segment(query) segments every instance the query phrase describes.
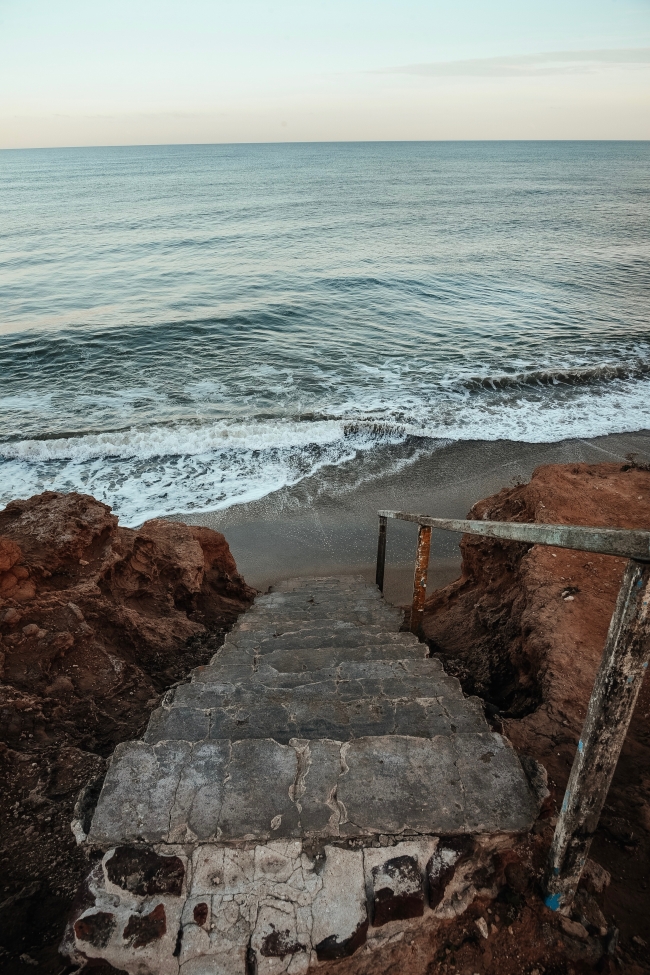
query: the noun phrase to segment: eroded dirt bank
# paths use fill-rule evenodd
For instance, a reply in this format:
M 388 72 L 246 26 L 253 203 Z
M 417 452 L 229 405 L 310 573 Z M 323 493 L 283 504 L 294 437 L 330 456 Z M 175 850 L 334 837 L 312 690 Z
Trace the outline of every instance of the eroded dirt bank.
M 547 768 L 554 802 L 561 802 L 623 572 L 624 560 L 538 546 L 532 547 L 465 536 L 461 544 L 463 561 L 461 578 L 433 595 L 426 605 L 424 629 L 433 650 L 461 680 L 466 691 L 484 698 L 497 728 L 503 729 L 520 753 L 532 755 Z M 645 680 L 591 855 L 612 873 L 612 882 L 599 901 L 609 924 L 616 924 L 628 953 L 627 967 L 650 956 L 650 947 L 643 948 L 632 940 L 635 936 L 650 942 L 650 680 Z M 536 470 L 529 484 L 503 490 L 475 505 L 468 517 L 499 520 L 648 528 L 650 524 L 650 474 L 646 468 L 630 464 L 550 465 Z
M 0 902 L 0 971 L 36 971 L 59 973 L 65 967 L 57 950 L 72 896 L 89 865 L 76 847 L 70 828 L 75 799 L 83 784 L 103 774 L 106 759 L 118 742 L 139 736 L 161 692 L 209 657 L 220 644 L 225 630 L 255 595 L 240 576 L 223 535 L 209 529 L 154 519 L 137 530 L 121 528 L 108 507 L 86 495 L 47 493 L 9 505 L 0 514 Z

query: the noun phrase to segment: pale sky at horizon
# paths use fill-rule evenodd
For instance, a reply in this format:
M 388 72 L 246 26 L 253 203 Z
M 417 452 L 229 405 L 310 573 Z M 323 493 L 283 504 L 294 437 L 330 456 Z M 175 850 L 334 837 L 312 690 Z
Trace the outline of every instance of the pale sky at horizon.
M 110 4 L 77 0 L 0 0 L 0 148 L 154 143 L 407 139 L 650 138 L 650 0 L 492 0 L 457 0 L 454 4 L 430 0 L 295 0 L 222 2 L 218 0 L 113 0 Z

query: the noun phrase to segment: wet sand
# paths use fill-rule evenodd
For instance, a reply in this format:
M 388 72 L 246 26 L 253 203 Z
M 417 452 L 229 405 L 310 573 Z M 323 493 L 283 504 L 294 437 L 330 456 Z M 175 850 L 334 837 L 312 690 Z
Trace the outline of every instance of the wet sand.
M 396 472 L 379 477 L 364 456 L 343 467 L 320 471 L 320 475 L 267 496 L 261 500 L 218 511 L 172 516 L 176 520 L 208 526 L 225 533 L 239 568 L 248 583 L 263 591 L 285 577 L 327 574 L 361 574 L 374 581 L 377 538 L 377 509 L 398 509 L 444 517 L 465 517 L 473 503 L 509 485 L 528 480 L 535 466 L 551 463 L 622 461 L 634 453 L 639 462 L 650 462 L 650 430 L 631 434 L 615 434 L 590 440 L 569 440 L 547 445 L 507 441 L 459 441 L 426 453 Z M 389 521 L 384 593 L 390 601 L 401 604 L 410 602 L 417 527 L 409 523 Z M 433 532 L 428 589 L 439 588 L 457 577 L 460 566 L 459 535 L 446 532 Z

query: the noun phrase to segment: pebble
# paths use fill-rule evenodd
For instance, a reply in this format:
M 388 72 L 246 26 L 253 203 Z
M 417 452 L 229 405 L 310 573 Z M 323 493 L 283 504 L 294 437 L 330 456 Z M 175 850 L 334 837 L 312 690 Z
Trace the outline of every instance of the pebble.
M 564 932 L 569 935 L 584 940 L 588 939 L 588 933 L 585 927 L 579 922 L 574 921 L 566 917 L 560 917 L 560 924 Z
M 480 917 L 475 922 L 476 926 L 483 938 L 486 939 L 489 937 L 489 933 L 487 924 L 484 918 Z

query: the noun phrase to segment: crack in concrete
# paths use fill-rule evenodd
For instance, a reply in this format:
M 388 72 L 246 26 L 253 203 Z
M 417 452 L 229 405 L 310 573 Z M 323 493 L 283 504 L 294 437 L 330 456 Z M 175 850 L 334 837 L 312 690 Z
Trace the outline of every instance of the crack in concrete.
M 302 813 L 302 806 L 299 800 L 306 791 L 305 779 L 311 765 L 311 749 L 308 741 L 304 744 L 300 745 L 296 739 L 289 740 L 289 746 L 293 748 L 296 754 L 297 760 L 296 774 L 293 783 L 289 789 L 289 796 L 292 802 L 294 802 L 298 810 L 300 816 Z

